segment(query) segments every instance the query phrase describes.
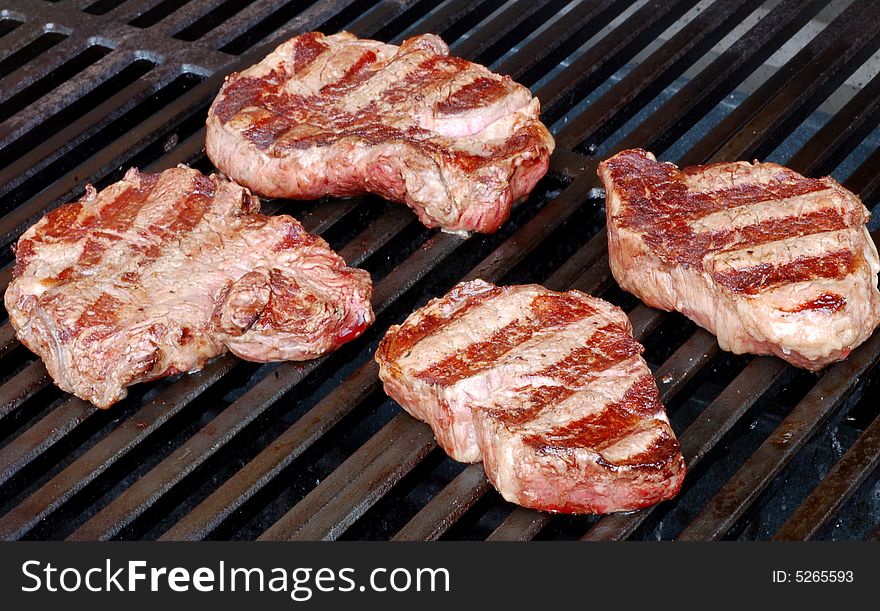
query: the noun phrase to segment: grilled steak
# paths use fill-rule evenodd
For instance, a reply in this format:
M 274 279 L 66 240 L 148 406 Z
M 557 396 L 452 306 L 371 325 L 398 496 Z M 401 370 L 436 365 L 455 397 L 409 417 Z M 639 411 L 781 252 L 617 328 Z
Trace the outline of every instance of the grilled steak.
M 642 346 L 632 337 L 630 323 L 620 308 L 577 291 L 557 293 L 536 285 L 500 287 L 478 280 L 457 285 L 447 296 L 433 300 L 398 326 L 392 326 L 381 342 L 376 357 L 386 392 L 413 416 L 430 424 L 441 446 L 456 460 L 471 462 L 483 460 L 487 476 L 506 499 L 530 508 L 571 513 L 601 513 L 637 509 L 676 495 L 686 469 L 651 373 L 641 356 Z
M 654 308 L 680 311 L 717 336 L 721 348 L 737 353 L 774 354 L 795 365 L 815 371 L 847 356 L 852 349 L 869 337 L 880 320 L 880 294 L 876 287 L 879 265 L 877 251 L 865 225 L 869 214 L 858 198 L 831 178 L 811 179 L 773 163 L 731 162 L 679 169 L 670 163 L 658 163 L 650 152 L 627 149 L 600 164 L 599 173 L 606 187 L 608 240 L 611 268 L 618 283 Z
M 494 232 L 508 217 L 513 202 L 529 193 L 546 171 L 555 142 L 539 119 L 540 105 L 528 89 L 477 64 L 449 56 L 449 49 L 439 37 L 427 34 L 410 38 L 398 47 L 344 33 L 328 36 L 313 31 L 285 42 L 261 62 L 228 78 L 208 113 L 206 150 L 218 169 L 260 195 L 311 200 L 328 194 L 346 196 L 370 192 L 411 206 L 424 224 L 453 232 Z
M 370 276 L 364 271 L 348 268 L 321 238 L 308 234 L 293 217 L 259 215 L 259 201 L 244 188 L 216 176 L 205 177 L 194 169 L 180 167 L 157 174 L 142 174 L 132 168 L 123 179 L 98 193 L 91 185 L 82 200 L 58 208 L 27 230 L 16 245 L 16 265 L 5 298 L 10 320 L 21 342 L 40 356 L 59 387 L 104 408 L 125 396 L 127 385 L 199 369 L 210 359 L 228 350 L 252 362 L 311 359 L 357 336 L 373 321 Z

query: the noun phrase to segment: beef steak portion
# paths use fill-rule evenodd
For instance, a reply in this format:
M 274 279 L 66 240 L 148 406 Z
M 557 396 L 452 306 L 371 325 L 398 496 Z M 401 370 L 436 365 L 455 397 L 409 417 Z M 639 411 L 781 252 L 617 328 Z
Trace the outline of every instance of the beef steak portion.
M 880 320 L 880 293 L 877 289 L 878 253 L 865 225 L 869 214 L 858 198 L 831 178 L 811 179 L 774 163 L 729 162 L 678 169 L 674 164 L 658 162 L 645 150 L 626 150 L 601 163 L 598 171 L 607 192 L 607 229 L 611 269 L 619 285 L 653 307 L 681 312 L 717 336 L 721 348 L 737 353 L 774 354 L 797 366 L 815 370 L 842 358 L 871 335 Z
M 460 284 L 444 297 L 432 300 L 398 326 L 392 326 L 380 344 L 376 357 L 386 392 L 415 417 L 430 424 L 441 446 L 455 459 L 468 462 L 483 461 L 489 479 L 507 500 L 535 509 L 573 513 L 602 513 L 638 509 L 675 496 L 687 471 L 648 366 L 641 356 L 642 346 L 632 337 L 630 321 L 618 307 L 575 290 L 560 294 L 536 285 L 499 287 L 479 280 Z
M 141 174 L 135 169 L 99 193 L 90 185 L 82 199 L 54 210 L 24 233 L 16 245 L 16 266 L 4 299 L 11 322 L 21 342 L 41 357 L 57 386 L 103 408 L 126 396 L 127 385 L 200 369 L 208 360 L 228 350 L 251 361 L 300 360 L 316 357 L 359 335 L 373 320 L 369 274 L 349 267 L 321 238 L 308 234 L 293 217 L 260 215 L 259 201 L 244 188 L 217 176 L 205 176 L 191 168 L 179 167 L 156 174 Z
M 207 121 L 207 154 L 220 170 L 260 195 L 308 200 L 327 195 L 347 196 L 370 192 L 410 206 L 424 224 L 453 232 L 493 232 L 508 218 L 512 202 L 528 194 L 546 172 L 555 142 L 539 119 L 540 105 L 528 89 L 481 66 L 449 55 L 449 49 L 438 36 L 427 34 L 409 38 L 398 47 L 344 33 L 328 36 L 313 31 L 288 40 L 258 64 L 228 77 L 212 106 Z

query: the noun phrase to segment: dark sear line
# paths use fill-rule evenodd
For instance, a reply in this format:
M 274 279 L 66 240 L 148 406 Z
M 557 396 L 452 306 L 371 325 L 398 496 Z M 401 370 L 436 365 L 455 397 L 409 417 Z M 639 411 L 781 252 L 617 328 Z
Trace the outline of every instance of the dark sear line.
M 442 360 L 417 373 L 416 377 L 434 384 L 449 385 L 465 378 L 477 375 L 495 367 L 501 357 L 520 345 L 536 336 L 551 335 L 561 327 L 574 323 L 595 314 L 597 311 L 581 300 L 562 293 L 562 295 L 538 295 L 534 298 L 526 311 L 526 317 L 515 320 L 496 331 L 487 339 L 469 344 L 457 352 L 447 356 Z
M 763 263 L 740 269 L 725 270 L 713 273 L 712 277 L 720 284 L 735 293 L 753 295 L 779 286 L 823 278 L 841 280 L 864 264 L 864 258 L 859 254 L 854 254 L 851 250 L 845 249 L 830 252 L 815 256 L 801 256 L 790 262 L 782 264 Z

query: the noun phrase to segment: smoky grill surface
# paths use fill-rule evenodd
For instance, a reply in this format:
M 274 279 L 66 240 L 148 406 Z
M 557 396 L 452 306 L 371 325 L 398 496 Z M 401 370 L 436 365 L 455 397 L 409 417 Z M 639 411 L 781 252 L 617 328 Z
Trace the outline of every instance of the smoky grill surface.
M 139 386 L 111 410 L 101 411 L 54 388 L 41 362 L 17 342 L 4 314 L 0 329 L 0 537 L 6 539 L 771 539 L 859 539 L 880 537 L 880 379 L 880 333 L 819 375 L 797 370 L 772 357 L 736 356 L 720 351 L 714 338 L 679 315 L 650 310 L 616 286 L 608 268 L 603 205 L 596 165 L 614 151 L 639 146 L 680 165 L 754 158 L 782 163 L 807 176 L 832 175 L 874 210 L 880 198 L 880 75 L 880 4 L 867 0 L 836 1 L 766 0 L 420 1 L 414 0 L 6 0 L 0 11 L 0 288 L 10 280 L 11 243 L 47 211 L 79 196 L 88 181 L 100 188 L 119 179 L 130 166 L 155 172 L 184 162 L 209 173 L 203 147 L 205 114 L 225 75 L 253 64 L 290 36 L 307 31 L 345 31 L 397 44 L 416 33 L 439 33 L 456 55 L 481 63 L 530 87 L 557 142 L 549 173 L 497 234 L 463 239 L 424 228 L 409 210 L 374 197 L 316 202 L 267 201 L 263 211 L 293 214 L 352 264 L 372 273 L 377 323 L 360 338 L 316 362 L 257 365 L 224 356 L 194 375 Z M 621 515 L 572 517 L 533 512 L 505 503 L 487 482 L 481 466 L 456 464 L 439 449 L 427 425 L 414 421 L 382 393 L 372 355 L 385 329 L 461 280 L 479 278 L 502 284 L 536 282 L 556 291 L 574 288 L 607 298 L 627 311 L 656 378 L 690 470 L 678 498 L 647 510 Z M 878 214 L 869 225 L 877 240 Z

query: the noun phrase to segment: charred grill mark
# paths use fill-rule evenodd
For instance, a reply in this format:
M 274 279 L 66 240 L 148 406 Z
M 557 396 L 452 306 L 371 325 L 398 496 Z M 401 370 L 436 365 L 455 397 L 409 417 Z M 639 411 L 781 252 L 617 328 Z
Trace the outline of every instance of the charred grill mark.
M 33 240 L 23 238 L 16 243 L 13 247 L 15 258 L 15 265 L 13 269 L 13 278 L 17 278 L 26 270 L 36 253 Z
M 497 297 L 504 292 L 501 288 L 493 286 L 476 293 L 468 295 L 456 290 L 444 299 L 448 303 L 453 303 L 459 300 L 464 300 L 461 306 L 451 314 L 447 315 L 442 312 L 427 314 L 421 317 L 416 324 L 404 324 L 393 334 L 389 333 L 381 342 L 378 351 L 382 358 L 389 362 L 397 359 L 409 353 L 416 344 L 433 335 L 447 326 L 463 317 L 476 307 Z
M 516 389 L 516 395 L 524 395 L 523 407 L 511 408 L 486 409 L 485 413 L 490 417 L 502 423 L 506 426 L 512 428 L 521 426 L 537 417 L 547 406 L 559 404 L 577 391 L 566 386 L 541 386 L 528 388 Z
M 45 217 L 46 223 L 41 229 L 40 236 L 51 238 L 58 238 L 66 235 L 74 225 L 82 210 L 83 206 L 81 202 L 72 202 L 72 203 L 61 206 L 52 211 Z
M 593 380 L 596 374 L 609 368 L 622 361 L 637 355 L 643 351 L 643 347 L 636 341 L 628 331 L 619 325 L 610 324 L 599 328 L 593 335 L 586 340 L 586 345 L 572 351 L 564 358 L 538 372 L 539 376 L 553 377 L 563 384 L 578 389 L 584 388 L 587 383 Z
M 292 76 L 305 70 L 321 56 L 328 51 L 328 47 L 318 40 L 318 33 L 312 32 L 298 37 L 293 47 L 294 51 L 292 62 L 288 65 L 293 74 L 289 74 L 283 69 L 272 69 L 263 77 L 240 76 L 232 73 L 229 78 L 232 82 L 224 88 L 223 95 L 214 107 L 214 112 L 222 123 L 226 123 L 245 108 L 259 105 L 259 101 L 266 95 L 281 88 L 286 80 Z
M 672 462 L 676 461 L 683 467 L 683 459 L 680 454 L 680 446 L 675 436 L 669 432 L 668 425 L 661 421 L 654 421 L 653 426 L 662 430 L 658 436 L 651 445 L 642 451 L 611 463 L 604 458 L 600 458 L 600 462 L 607 467 L 614 468 L 623 466 L 628 467 L 636 467 L 642 469 L 668 469 Z
M 263 116 L 249 123 L 248 127 L 243 130 L 243 135 L 261 150 L 268 150 L 282 135 L 293 127 L 293 122 L 285 116 L 272 113 Z
M 298 36 L 293 47 L 293 59 L 290 65 L 293 75 L 300 73 L 310 66 L 319 57 L 329 50 L 328 46 L 318 40 L 320 34 L 315 31 Z
M 802 237 L 824 232 L 840 230 L 850 226 L 851 222 L 847 215 L 835 208 L 826 208 L 798 215 L 780 218 L 768 219 L 752 225 L 732 230 L 713 232 L 713 240 L 719 244 L 727 244 L 724 249 L 739 248 L 764 244 L 792 237 Z
M 481 76 L 457 90 L 445 99 L 435 104 L 435 109 L 442 114 L 455 114 L 486 106 L 503 97 L 508 93 L 508 89 L 500 80 Z
M 771 200 L 787 199 L 830 189 L 823 180 L 800 177 L 796 179 L 789 178 L 790 182 L 780 182 L 764 184 L 749 183 L 711 191 L 706 194 L 713 203 L 717 210 L 733 208 L 752 205 Z
M 77 337 L 87 332 L 90 341 L 99 341 L 110 336 L 116 331 L 119 319 L 118 312 L 124 303 L 104 291 L 95 302 L 89 305 L 79 316 L 70 332 L 71 337 Z
M 417 69 L 409 73 L 402 79 L 382 92 L 379 102 L 388 105 L 398 104 L 414 97 L 424 97 L 428 91 L 433 91 L 446 84 L 453 78 L 470 67 L 471 63 L 459 58 L 437 55 L 433 55 L 418 65 Z M 442 74 L 443 78 L 439 78 Z
M 625 393 L 622 400 L 608 404 L 603 410 L 581 419 L 539 434 L 526 435 L 523 439 L 524 443 L 545 454 L 567 454 L 579 448 L 587 448 L 599 451 L 612 445 L 629 434 L 636 428 L 644 424 L 646 418 L 663 413 L 663 408 L 654 379 L 649 373 L 638 379 Z
M 802 303 L 795 308 L 783 311 L 794 313 L 808 311 L 820 311 L 830 313 L 834 313 L 838 312 L 844 308 L 846 304 L 846 299 L 842 296 L 836 293 L 830 292 L 824 292 L 815 298 Z
M 572 351 L 564 359 L 535 373 L 539 377 L 549 377 L 559 381 L 559 386 L 541 386 L 517 391 L 517 395 L 525 395 L 523 406 L 515 408 L 490 408 L 486 410 L 487 414 L 510 428 L 516 428 L 537 417 L 547 408 L 559 403 L 585 388 L 596 379 L 598 375 L 623 361 L 641 353 L 642 347 L 627 330 L 617 325 L 605 325 L 597 330 L 587 341 L 587 345 Z M 656 388 L 650 379 L 650 384 Z
M 447 385 L 494 368 L 498 363 L 498 359 L 542 331 L 567 325 L 595 314 L 596 310 L 583 299 L 567 293 L 561 294 L 542 294 L 535 297 L 530 305 L 532 315 L 527 318 L 512 322 L 492 334 L 488 339 L 470 344 L 464 350 L 450 355 L 428 368 L 416 374 L 416 377 L 434 384 Z
M 369 69 L 377 62 L 377 56 L 374 50 L 368 50 L 347 70 L 345 74 L 336 81 L 325 85 L 319 90 L 318 95 L 324 98 L 338 98 L 348 93 L 356 88 L 375 74 L 375 71 Z
M 77 262 L 77 268 L 89 268 L 99 264 L 108 248 L 121 239 L 119 235 L 124 233 L 130 229 L 152 194 L 158 182 L 158 175 L 150 174 L 139 174 L 139 186 L 126 189 L 114 200 L 100 209 L 97 214 L 88 216 L 80 223 L 78 228 L 65 234 L 65 240 L 74 241 L 86 238 L 83 250 Z
M 754 295 L 771 288 L 785 284 L 800 282 L 820 278 L 840 280 L 853 272 L 861 261 L 861 257 L 856 257 L 850 250 L 838 250 L 815 256 L 802 256 L 788 263 L 779 265 L 770 263 L 764 263 L 738 270 L 726 270 L 712 274 L 715 281 L 734 293 L 749 295 Z
M 217 101 L 213 108 L 215 114 L 222 123 L 226 123 L 240 112 L 244 108 L 255 106 L 264 94 L 280 86 L 284 81 L 277 70 L 272 70 L 266 75 L 259 78 L 247 76 L 241 76 L 234 74 L 228 78 L 233 81 L 224 88 L 222 98 Z

